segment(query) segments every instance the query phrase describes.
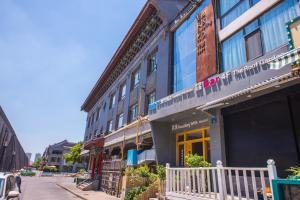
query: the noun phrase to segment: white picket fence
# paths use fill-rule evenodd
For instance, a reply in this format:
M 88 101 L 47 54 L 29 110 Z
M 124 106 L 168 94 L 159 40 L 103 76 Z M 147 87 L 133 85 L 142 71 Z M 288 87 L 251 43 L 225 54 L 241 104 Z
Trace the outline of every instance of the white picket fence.
M 277 174 L 274 160 L 267 160 L 267 167 L 263 168 L 250 168 L 228 167 L 223 167 L 221 161 L 218 161 L 216 167 L 199 168 L 170 168 L 169 164 L 166 165 L 166 195 L 168 199 L 183 199 L 200 200 L 204 199 L 233 200 L 250 199 L 257 200 L 262 199 L 267 200 L 271 198 L 272 190 L 271 180 L 277 177 Z M 268 187 L 270 191 L 268 193 Z

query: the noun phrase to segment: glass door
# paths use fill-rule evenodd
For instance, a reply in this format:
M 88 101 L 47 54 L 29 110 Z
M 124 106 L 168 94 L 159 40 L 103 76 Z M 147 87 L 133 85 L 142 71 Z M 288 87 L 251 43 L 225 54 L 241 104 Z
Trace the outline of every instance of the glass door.
M 189 155 L 190 154 L 196 154 L 204 157 L 205 160 L 210 161 L 210 146 L 209 144 L 210 138 L 208 134 L 208 128 L 200 128 L 202 129 L 197 129 L 176 134 L 176 165 L 179 166 L 185 166 L 185 156 Z

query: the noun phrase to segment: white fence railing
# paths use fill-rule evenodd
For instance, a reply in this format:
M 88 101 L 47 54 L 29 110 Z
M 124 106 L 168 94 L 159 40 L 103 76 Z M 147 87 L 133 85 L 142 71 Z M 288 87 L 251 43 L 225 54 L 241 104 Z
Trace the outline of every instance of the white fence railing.
M 220 199 L 218 200 L 252 199 L 257 200 L 262 199 L 267 200 L 272 197 L 272 186 L 271 181 L 277 176 L 275 164 L 274 160 L 268 160 L 268 166 L 264 168 L 250 168 L 228 167 L 223 167 L 221 161 L 218 161 L 216 167 L 199 168 L 170 168 L 168 163 L 166 169 L 166 196 L 170 198 L 197 199 Z

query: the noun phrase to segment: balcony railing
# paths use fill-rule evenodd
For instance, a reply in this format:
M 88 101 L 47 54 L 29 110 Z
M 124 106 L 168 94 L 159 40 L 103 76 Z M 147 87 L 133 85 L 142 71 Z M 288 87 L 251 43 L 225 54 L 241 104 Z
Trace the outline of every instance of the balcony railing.
M 151 149 L 149 150 L 145 150 L 139 154 L 138 155 L 138 164 L 140 164 L 150 162 L 156 161 L 156 154 L 155 149 Z
M 166 194 L 167 198 L 175 198 L 200 200 L 203 199 L 216 199 L 221 200 L 248 199 L 255 200 L 262 199 L 266 200 L 272 198 L 272 187 L 271 180 L 277 177 L 275 164 L 273 160 L 268 160 L 268 166 L 264 168 L 251 168 L 229 167 L 223 167 L 221 161 L 217 161 L 217 167 L 193 168 L 170 168 L 168 163 L 166 169 Z

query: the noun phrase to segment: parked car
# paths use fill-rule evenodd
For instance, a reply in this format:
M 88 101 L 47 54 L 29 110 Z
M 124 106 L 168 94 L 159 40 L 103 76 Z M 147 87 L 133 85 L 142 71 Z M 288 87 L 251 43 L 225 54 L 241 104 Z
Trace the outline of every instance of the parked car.
M 7 199 L 15 200 L 19 200 L 19 194 L 18 189 L 14 175 L 10 173 L 6 173 L 0 172 L 0 200 L 9 200 Z

